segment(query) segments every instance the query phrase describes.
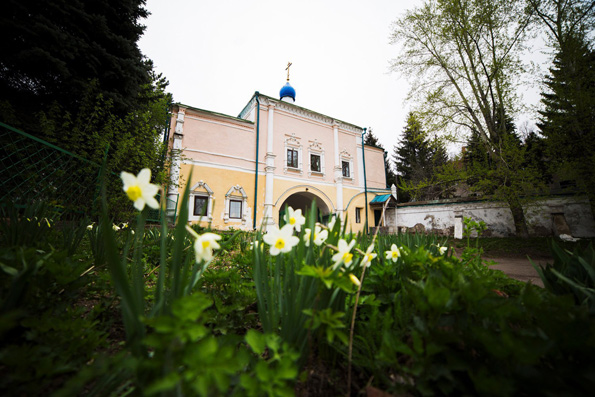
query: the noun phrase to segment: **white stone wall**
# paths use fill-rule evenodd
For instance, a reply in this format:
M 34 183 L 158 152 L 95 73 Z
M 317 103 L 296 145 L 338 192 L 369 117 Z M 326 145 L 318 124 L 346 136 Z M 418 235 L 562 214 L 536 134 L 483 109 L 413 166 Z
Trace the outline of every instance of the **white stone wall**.
M 397 208 L 397 223 L 400 230 L 413 230 L 433 232 L 454 236 L 457 217 L 469 217 L 476 221 L 483 221 L 489 226 L 484 236 L 502 237 L 513 236 L 515 232 L 512 214 L 507 205 L 501 202 L 479 201 L 466 201 L 468 202 L 414 203 L 400 204 Z M 524 208 L 530 234 L 544 236 L 557 234 L 554 229 L 553 214 L 563 214 L 571 233 L 575 237 L 595 237 L 595 227 L 588 200 L 576 197 L 557 197 L 531 203 Z

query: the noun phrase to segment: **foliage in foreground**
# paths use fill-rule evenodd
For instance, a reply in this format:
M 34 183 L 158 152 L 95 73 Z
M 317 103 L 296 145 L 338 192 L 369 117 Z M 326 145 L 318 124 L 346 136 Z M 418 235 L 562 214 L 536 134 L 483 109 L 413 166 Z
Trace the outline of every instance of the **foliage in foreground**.
M 273 254 L 265 236 L 242 233 L 221 236 L 219 254 L 208 261 L 195 258 L 193 237 L 185 229 L 185 219 L 175 230 L 142 228 L 143 212 L 132 227 L 98 224 L 88 228 L 86 219 L 76 223 L 62 223 L 47 208 L 25 213 L 4 213 L 1 235 L 0 309 L 2 340 L 0 347 L 1 390 L 28 395 L 50 390 L 57 395 L 93 395 L 141 393 L 149 395 L 293 395 L 297 383 L 307 389 L 318 368 L 323 368 L 324 394 L 345 394 L 350 334 L 357 290 L 361 288 L 354 324 L 351 392 L 362 390 L 368 385 L 393 393 L 407 392 L 413 395 L 460 394 L 518 395 L 527 393 L 580 395 L 592 389 L 595 324 L 591 313 L 568 296 L 561 296 L 512 280 L 482 263 L 480 248 L 469 239 L 467 251 L 460 260 L 442 249 L 443 242 L 433 236 L 403 234 L 396 236 L 359 236 L 348 233 L 340 222 L 317 229 L 313 219 L 303 223 L 290 250 Z M 118 309 L 126 316 L 126 299 L 140 286 L 138 313 L 121 322 Z M 481 232 L 481 225 L 468 221 L 467 232 Z M 356 241 L 348 251 L 340 241 Z M 350 277 L 356 269 L 361 287 Z M 328 231 L 323 242 L 319 234 Z M 198 230 L 202 237 L 210 231 Z

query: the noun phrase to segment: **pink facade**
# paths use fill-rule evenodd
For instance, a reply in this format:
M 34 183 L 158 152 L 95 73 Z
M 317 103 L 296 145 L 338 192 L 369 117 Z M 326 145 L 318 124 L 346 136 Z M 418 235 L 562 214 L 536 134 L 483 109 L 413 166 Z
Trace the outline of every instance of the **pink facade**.
M 362 153 L 362 128 L 271 97 L 256 93 L 237 118 L 178 104 L 173 110 L 171 129 L 172 147 L 180 149 L 183 156 L 172 172 L 172 183 L 183 180 L 186 172 L 193 170 L 193 179 L 186 182 L 193 184 L 196 206 L 208 207 L 208 216 L 196 217 L 200 221 L 208 220 L 216 228 L 237 227 L 247 229 L 270 226 L 278 223 L 285 205 L 307 209 L 314 199 L 318 202 L 320 220 L 333 213 L 343 216 L 358 207 L 364 207 L 364 157 Z M 376 195 L 390 193 L 386 186 L 383 150 L 365 145 L 365 169 L 369 201 Z M 354 225 L 353 230 L 361 229 L 363 225 Z M 255 160 L 258 149 L 258 172 Z M 170 195 L 179 191 L 170 189 Z

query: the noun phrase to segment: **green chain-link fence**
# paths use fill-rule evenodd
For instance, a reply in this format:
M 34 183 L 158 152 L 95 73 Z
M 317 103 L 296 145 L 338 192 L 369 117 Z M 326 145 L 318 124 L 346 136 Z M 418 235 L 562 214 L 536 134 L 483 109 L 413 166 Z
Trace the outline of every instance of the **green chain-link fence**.
M 52 206 L 61 212 L 75 213 L 93 216 L 98 209 L 99 201 L 101 165 L 88 160 L 45 141 L 0 122 L 0 203 L 11 203 L 19 208 L 41 203 Z M 167 200 L 168 220 L 175 223 L 177 200 Z M 154 210 L 149 213 L 149 220 L 156 221 L 160 220 L 160 210 Z M 114 173 L 106 173 L 112 184 L 120 176 Z M 126 203 L 127 206 L 131 208 L 130 203 Z

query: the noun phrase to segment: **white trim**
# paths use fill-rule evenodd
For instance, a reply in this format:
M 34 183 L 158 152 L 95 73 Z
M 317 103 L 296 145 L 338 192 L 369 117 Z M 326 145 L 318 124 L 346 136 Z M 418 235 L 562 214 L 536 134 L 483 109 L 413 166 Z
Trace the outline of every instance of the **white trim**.
M 205 182 L 201 180 L 190 188 L 189 216 L 188 219 L 190 221 L 203 221 L 212 222 L 212 216 L 213 204 L 212 204 L 214 192 L 210 188 Z M 207 212 L 205 216 L 198 216 L 194 215 L 194 209 L 195 203 L 194 196 L 208 197 L 207 208 Z
M 249 173 L 253 175 L 255 171 L 252 167 L 252 169 L 234 166 L 228 166 L 216 163 L 207 162 L 192 159 L 183 161 L 183 164 L 206 167 L 211 168 L 221 169 L 240 172 Z M 259 172 L 263 171 L 263 167 L 259 167 Z M 258 164 L 264 166 L 265 164 L 261 162 Z
M 254 130 L 253 126 L 241 126 L 234 124 L 233 125 L 233 121 L 231 121 L 226 123 L 224 122 L 216 121 L 206 118 L 202 117 L 198 117 L 187 115 L 186 117 L 189 119 L 220 125 L 237 129 L 242 130 L 245 132 L 254 132 Z M 241 120 L 236 122 L 241 123 Z
M 246 158 L 229 155 L 224 154 L 220 153 L 211 152 L 195 149 L 193 149 L 185 148 L 184 151 L 193 152 L 204 154 L 212 155 L 221 157 L 247 161 L 252 163 L 256 161 L 253 159 Z M 263 162 L 259 162 L 260 164 L 264 164 Z

